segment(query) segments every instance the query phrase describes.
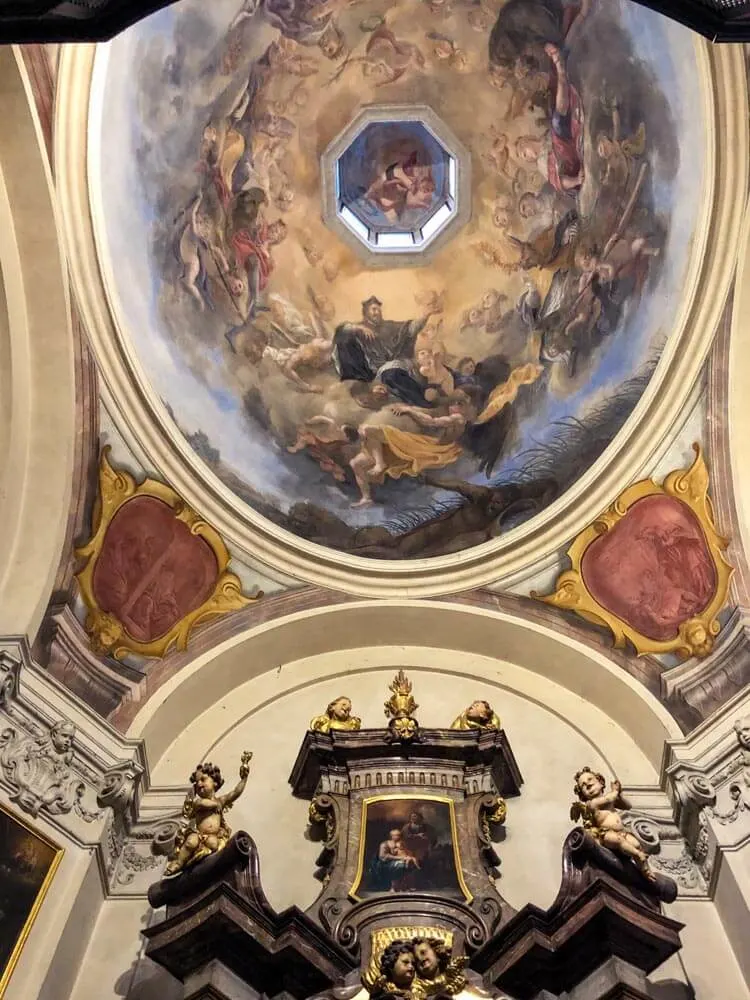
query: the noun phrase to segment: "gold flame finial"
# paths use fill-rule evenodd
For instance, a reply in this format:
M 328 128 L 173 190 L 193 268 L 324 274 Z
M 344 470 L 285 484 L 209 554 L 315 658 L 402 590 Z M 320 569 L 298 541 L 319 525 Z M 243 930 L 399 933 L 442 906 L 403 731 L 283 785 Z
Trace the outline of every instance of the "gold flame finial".
M 418 706 L 412 694 L 412 684 L 401 669 L 388 687 L 392 693 L 390 698 L 384 704 L 385 714 L 390 720 L 388 725 L 389 735 L 389 741 L 409 742 L 418 738 L 419 723 L 412 717 Z

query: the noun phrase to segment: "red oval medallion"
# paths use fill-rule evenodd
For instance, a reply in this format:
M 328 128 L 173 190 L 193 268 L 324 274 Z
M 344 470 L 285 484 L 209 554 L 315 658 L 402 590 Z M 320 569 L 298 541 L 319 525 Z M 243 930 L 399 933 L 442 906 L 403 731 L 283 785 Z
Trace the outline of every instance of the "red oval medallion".
M 581 562 L 581 572 L 587 588 L 598 603 L 643 635 L 658 642 L 675 638 L 682 623 L 702 611 L 709 603 L 716 589 L 717 581 L 715 566 L 699 523 L 688 507 L 675 498 L 658 494 L 637 501 L 620 521 L 606 534 L 595 540 L 586 550 Z
M 92 586 L 94 596 L 100 608 L 116 617 L 135 641 L 148 643 L 168 633 L 182 618 L 202 605 L 211 595 L 218 579 L 219 570 L 215 555 L 208 543 L 175 517 L 173 510 L 165 503 L 152 497 L 140 496 L 127 501 L 117 512 L 109 525 L 93 575 Z

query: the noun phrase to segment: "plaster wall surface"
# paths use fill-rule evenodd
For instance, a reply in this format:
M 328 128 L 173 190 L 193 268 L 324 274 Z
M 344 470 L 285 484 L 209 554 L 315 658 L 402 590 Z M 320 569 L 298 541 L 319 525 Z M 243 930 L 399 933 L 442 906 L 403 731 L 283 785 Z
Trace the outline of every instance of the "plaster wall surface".
M 0 257 L 6 317 L 0 322 L 0 361 L 11 368 L 12 392 L 6 390 L 0 413 L 3 428 L 0 432 L 0 551 L 0 634 L 35 634 L 42 619 L 62 549 L 72 482 L 75 407 L 72 342 L 65 270 L 59 244 L 54 237 L 55 215 L 48 164 L 41 154 L 37 122 L 29 104 L 13 48 L 0 47 L 0 117 L 4 125 L 0 141 Z
M 162 968 L 142 956 L 145 943 L 139 933 L 151 922 L 164 914 L 152 912 L 144 899 L 109 899 L 102 905 L 75 985 L 70 995 L 70 1000 L 116 1000 L 121 997 L 130 1000 L 182 1000 L 182 985 Z
M 750 983 L 750 844 L 746 843 L 742 849 L 725 853 L 721 858 L 720 866 L 717 882 L 716 909 L 727 936 L 732 943 L 741 969 L 746 981 Z
M 750 992 L 713 901 L 695 901 L 679 900 L 667 908 L 668 915 L 686 924 L 680 935 L 683 943 L 680 960 L 688 980 L 695 992 L 696 1000 L 750 1000 Z M 750 927 L 746 934 L 746 940 L 750 940 Z M 659 975 L 653 974 L 651 980 L 657 980 Z

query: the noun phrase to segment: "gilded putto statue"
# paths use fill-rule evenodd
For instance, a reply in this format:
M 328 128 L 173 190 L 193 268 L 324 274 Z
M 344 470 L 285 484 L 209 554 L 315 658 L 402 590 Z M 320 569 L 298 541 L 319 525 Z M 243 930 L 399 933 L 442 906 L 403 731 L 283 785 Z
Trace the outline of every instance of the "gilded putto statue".
M 224 783 L 220 768 L 207 762 L 198 765 L 190 777 L 192 788 L 185 799 L 182 811 L 183 821 L 177 835 L 173 849 L 164 872 L 165 876 L 174 876 L 202 859 L 223 849 L 231 837 L 231 830 L 226 823 L 224 814 L 245 789 L 252 752 L 246 751 L 242 754 L 239 772 L 240 781 L 231 791 L 223 795 L 217 793 Z
M 579 799 L 571 805 L 570 816 L 572 820 L 580 819 L 585 830 L 603 846 L 633 862 L 646 878 L 654 882 L 655 876 L 648 863 L 648 857 L 636 836 L 625 828 L 622 817 L 622 811 L 629 809 L 631 805 L 623 798 L 621 783 L 617 780 L 612 782 L 610 791 L 606 792 L 606 783 L 603 775 L 585 766 L 575 774 L 574 790 Z

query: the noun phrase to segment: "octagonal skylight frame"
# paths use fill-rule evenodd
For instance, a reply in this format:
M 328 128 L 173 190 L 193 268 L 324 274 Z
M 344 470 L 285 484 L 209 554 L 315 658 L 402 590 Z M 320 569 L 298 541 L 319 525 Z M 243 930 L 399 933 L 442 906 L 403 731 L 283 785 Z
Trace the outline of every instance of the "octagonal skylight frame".
M 374 105 L 365 107 L 331 143 L 321 157 L 324 221 L 372 267 L 418 266 L 425 263 L 467 223 L 471 213 L 471 166 L 468 151 L 433 110 L 426 105 Z M 372 123 L 391 122 L 418 123 L 439 143 L 446 155 L 448 166 L 448 191 L 418 225 L 400 230 L 383 231 L 375 225 L 369 226 L 342 200 L 339 175 L 339 162 L 348 148 Z

